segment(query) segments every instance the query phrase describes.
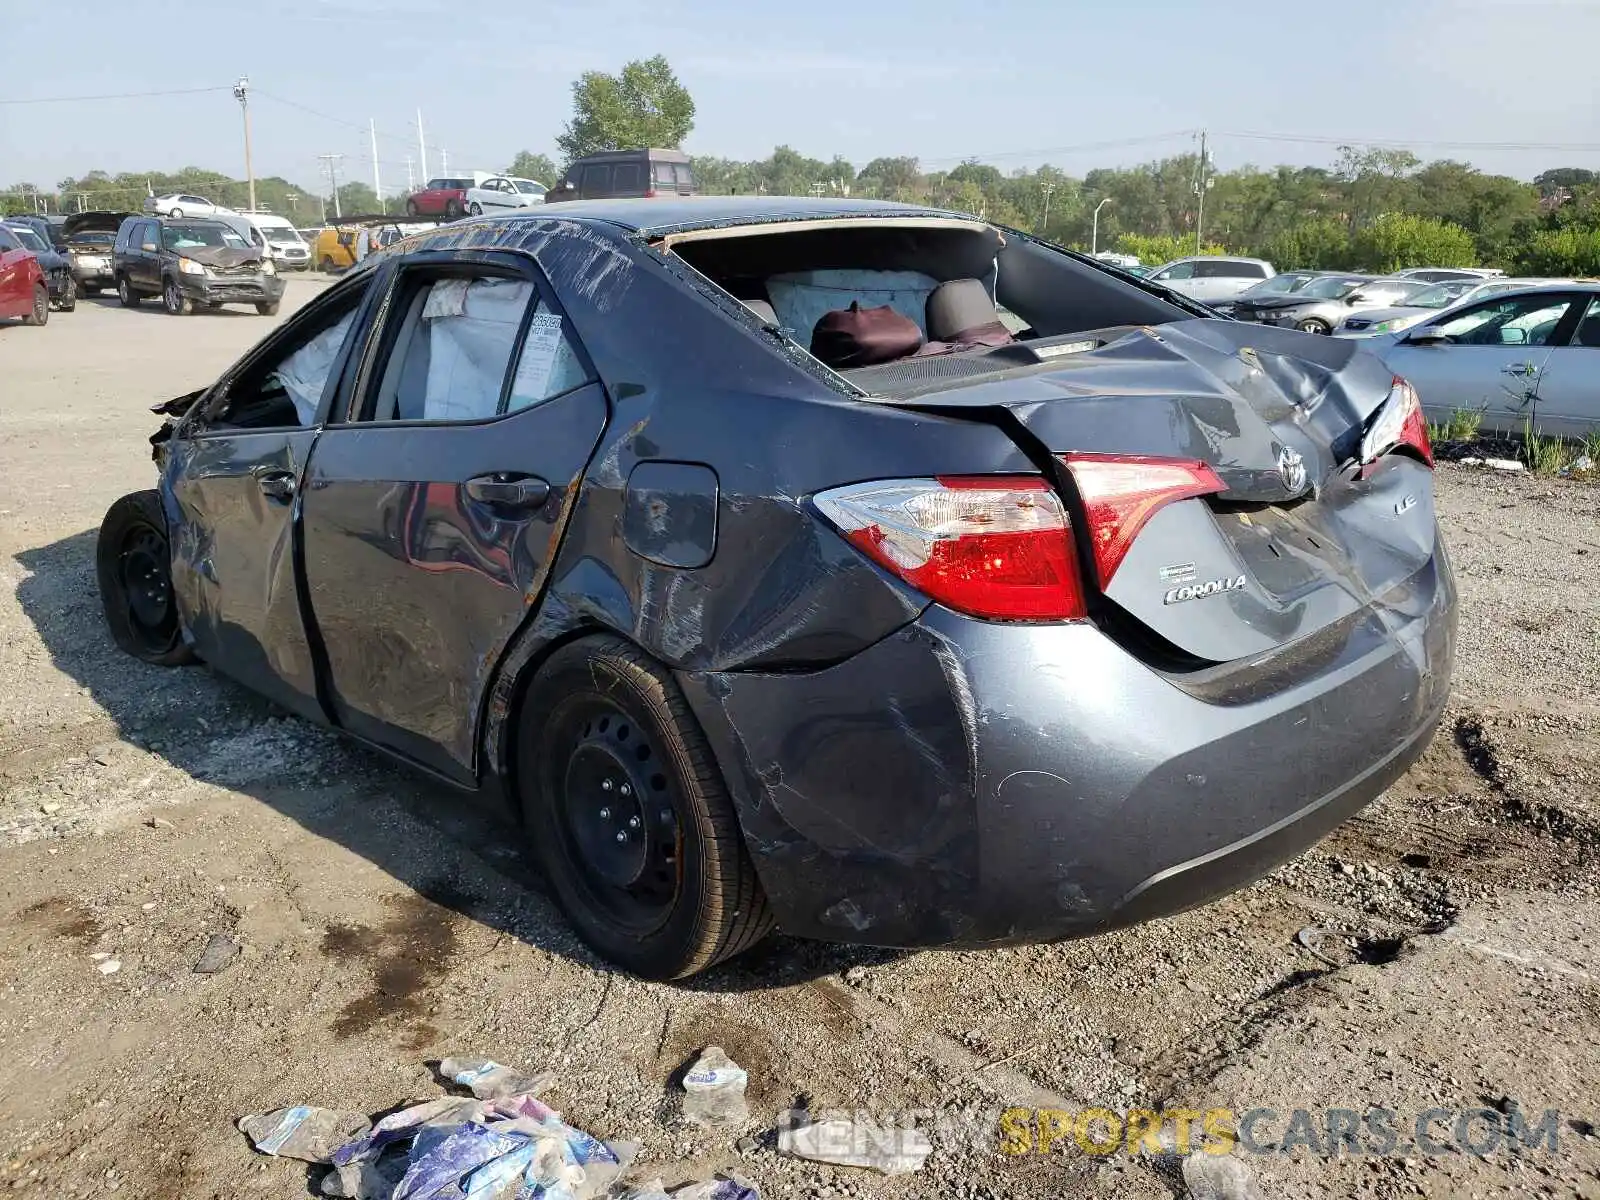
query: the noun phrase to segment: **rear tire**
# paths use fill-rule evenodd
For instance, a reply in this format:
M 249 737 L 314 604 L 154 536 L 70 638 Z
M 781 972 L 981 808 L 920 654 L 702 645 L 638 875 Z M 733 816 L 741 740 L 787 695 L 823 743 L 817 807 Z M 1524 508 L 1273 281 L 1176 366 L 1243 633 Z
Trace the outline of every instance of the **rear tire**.
M 124 308 L 138 308 L 141 298 L 139 293 L 133 290 L 126 276 L 118 276 L 116 286 L 119 301 Z
M 413 200 L 406 201 L 405 210 L 407 215 L 413 218 L 419 216 L 419 208 Z
M 50 312 L 50 301 L 47 287 L 42 283 L 35 286 L 32 306 L 28 314 L 23 317 L 23 324 L 30 326 L 42 326 L 47 324 Z
M 98 297 L 101 293 L 102 289 L 97 285 L 83 285 L 78 293 L 84 298 L 91 298 Z
M 613 636 L 576 641 L 556 651 L 533 679 L 520 710 L 517 730 L 515 783 L 531 847 L 557 901 L 582 939 L 599 955 L 647 979 L 672 979 L 697 973 L 756 944 L 773 928 L 773 919 L 743 841 L 740 824 L 704 736 L 670 674 L 638 649 Z
M 326 274 L 332 274 L 335 270 L 335 265 L 333 259 L 329 256 L 324 256 L 320 263 L 319 269 Z
M 169 210 L 168 216 L 172 218 L 182 218 L 184 214 L 182 209 L 175 207 Z
M 445 203 L 444 213 L 445 217 L 450 220 L 459 219 L 462 215 L 462 208 L 460 202 L 454 199 L 450 199 Z
M 69 278 L 65 292 L 58 304 L 59 311 L 66 312 L 74 312 L 77 302 L 77 288 L 76 281 Z
M 125 495 L 111 506 L 101 524 L 96 551 L 97 574 L 104 611 L 115 643 L 125 652 L 150 664 L 176 667 L 197 661 L 193 650 L 183 641 L 171 588 L 170 553 L 164 516 L 157 491 L 148 490 Z
M 163 306 L 166 312 L 172 315 L 187 315 L 193 311 L 193 304 L 191 300 L 183 295 L 175 280 L 168 279 L 163 286 L 162 296 Z

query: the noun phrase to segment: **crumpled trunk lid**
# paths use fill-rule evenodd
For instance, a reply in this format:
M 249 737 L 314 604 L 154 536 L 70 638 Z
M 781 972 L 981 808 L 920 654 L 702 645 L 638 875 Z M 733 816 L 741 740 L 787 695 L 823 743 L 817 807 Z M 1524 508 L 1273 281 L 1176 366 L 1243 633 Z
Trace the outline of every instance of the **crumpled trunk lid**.
M 1069 357 L 1050 369 L 918 396 L 914 407 L 946 411 L 978 407 L 1002 409 L 1021 426 L 1018 436 L 1057 457 L 1075 452 L 1204 460 L 1225 485 L 1221 494 L 1167 504 L 1145 523 L 1104 592 L 1112 625 L 1161 641 L 1189 656 L 1217 663 L 1270 651 L 1325 628 L 1365 607 L 1425 567 L 1435 548 L 1431 474 L 1421 463 L 1395 456 L 1367 479 L 1356 479 L 1355 462 L 1364 424 L 1391 391 L 1392 373 L 1356 343 L 1231 322 L 1187 321 L 1134 331 L 1094 351 Z M 1079 526 L 1086 524 L 1069 479 L 1062 479 Z

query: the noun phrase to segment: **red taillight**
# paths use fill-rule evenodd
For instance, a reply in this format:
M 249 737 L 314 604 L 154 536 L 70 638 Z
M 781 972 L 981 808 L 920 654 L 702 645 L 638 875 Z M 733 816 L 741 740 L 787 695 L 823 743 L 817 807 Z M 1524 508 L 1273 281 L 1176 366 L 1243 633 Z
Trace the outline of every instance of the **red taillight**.
M 858 549 L 930 598 L 954 610 L 982 618 L 1039 621 L 1080 620 L 1086 613 L 1064 508 L 1044 478 L 1024 476 L 985 476 L 887 480 L 834 489 L 815 496 L 816 506 Z
M 1106 589 L 1138 533 L 1159 509 L 1174 502 L 1224 490 L 1224 484 L 1209 465 L 1199 460 L 1079 453 L 1070 453 L 1063 456 L 1083 500 L 1100 586 Z
M 1410 447 L 1429 468 L 1435 464 L 1424 415 L 1417 392 L 1404 378 L 1394 376 L 1389 394 L 1374 414 L 1361 442 L 1360 455 L 1363 465 L 1370 464 L 1383 455 L 1401 446 Z

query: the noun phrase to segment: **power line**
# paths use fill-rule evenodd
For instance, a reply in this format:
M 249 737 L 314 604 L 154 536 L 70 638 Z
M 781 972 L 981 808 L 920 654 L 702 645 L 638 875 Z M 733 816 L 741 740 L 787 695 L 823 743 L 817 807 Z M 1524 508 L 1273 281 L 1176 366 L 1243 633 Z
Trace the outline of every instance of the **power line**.
M 1250 131 L 1223 131 L 1211 136 L 1272 142 L 1328 145 L 1373 146 L 1404 149 L 1413 147 L 1437 149 L 1478 150 L 1492 151 L 1600 152 L 1600 143 L 1551 143 L 1436 140 L 1432 139 L 1341 137 L 1318 135 L 1273 134 Z
M 1089 152 L 1194 137 L 1198 130 L 1187 129 L 1165 133 L 1126 138 L 1114 139 L 1068 146 L 1058 146 L 1034 149 L 961 155 L 936 156 L 918 160 L 925 163 L 960 162 L 975 159 L 980 161 L 1009 158 L 1035 158 L 1045 156 Z
M 187 95 L 228 91 L 232 90 L 233 84 L 210 87 L 190 88 L 75 96 L 37 97 L 0 99 L 0 105 L 22 105 L 119 100 L 152 97 Z

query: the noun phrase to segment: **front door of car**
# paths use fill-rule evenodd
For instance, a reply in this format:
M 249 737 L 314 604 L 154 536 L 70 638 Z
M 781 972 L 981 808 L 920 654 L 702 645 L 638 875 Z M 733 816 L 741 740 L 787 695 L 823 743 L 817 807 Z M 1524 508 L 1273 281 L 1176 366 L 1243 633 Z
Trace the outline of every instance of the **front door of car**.
M 1382 357 L 1389 367 L 1416 387 L 1430 419 L 1441 420 L 1457 410 L 1480 410 L 1487 430 L 1520 431 L 1525 421 L 1533 418 L 1543 375 L 1553 347 L 1570 329 L 1574 296 L 1561 293 L 1532 293 L 1491 298 L 1419 325 L 1402 336 Z
M 329 424 L 314 448 L 301 497 L 305 572 L 310 609 L 326 656 L 329 697 L 336 720 L 348 730 L 462 782 L 474 778 L 477 721 L 494 670 L 512 636 L 538 602 L 584 468 L 606 424 L 607 398 L 547 284 L 527 258 L 504 253 L 450 252 L 412 255 L 394 265 L 383 312 L 343 424 Z
M 129 245 L 130 266 L 129 274 L 137 289 L 150 292 L 159 292 L 161 285 L 159 260 L 160 256 L 161 228 L 159 221 L 147 220 L 135 229 Z
M 301 610 L 294 525 L 304 470 L 315 441 L 324 392 L 333 392 L 358 339 L 352 338 L 372 276 L 339 285 L 312 302 L 229 373 L 199 403 L 173 438 L 161 484 L 171 546 L 173 589 L 184 625 L 202 660 L 301 716 L 327 720 L 319 699 L 316 663 Z

